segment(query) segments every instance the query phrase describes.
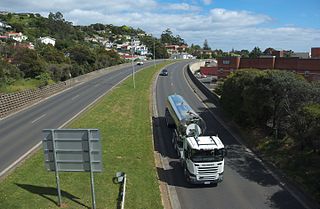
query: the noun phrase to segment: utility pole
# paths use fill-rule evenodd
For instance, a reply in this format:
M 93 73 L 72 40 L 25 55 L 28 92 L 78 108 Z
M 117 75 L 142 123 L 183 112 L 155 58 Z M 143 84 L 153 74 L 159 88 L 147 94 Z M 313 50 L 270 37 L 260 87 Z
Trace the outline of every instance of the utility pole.
M 134 60 L 133 53 L 134 55 L 133 50 L 134 52 L 133 43 L 133 37 L 131 37 L 131 49 L 132 63 L 132 71 L 133 85 L 134 89 L 135 87 L 135 83 L 134 68 Z
M 156 67 L 155 62 L 155 37 L 153 40 L 153 57 L 154 65 L 154 69 Z

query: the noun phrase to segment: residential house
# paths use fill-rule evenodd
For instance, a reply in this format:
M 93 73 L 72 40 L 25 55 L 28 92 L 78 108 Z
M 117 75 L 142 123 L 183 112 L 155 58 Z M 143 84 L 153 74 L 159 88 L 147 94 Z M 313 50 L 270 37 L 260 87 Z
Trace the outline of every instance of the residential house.
M 55 46 L 55 43 L 56 39 L 49 37 L 40 37 L 39 39 L 41 43 L 46 44 L 46 45 L 51 44 L 53 46 Z
M 191 55 L 187 53 L 175 53 L 177 54 L 172 54 L 170 58 L 173 59 L 194 59 L 193 55 Z
M 178 51 L 179 45 L 165 45 L 165 47 L 167 50 L 168 54 L 172 55 L 170 54 L 176 54 L 180 51 Z
M 148 53 L 148 48 L 144 45 L 139 45 L 135 47 L 135 52 L 140 55 L 147 55 Z
M 20 32 L 19 33 L 15 32 L 8 32 L 4 35 L 8 36 L 9 39 L 12 39 L 18 42 L 21 42 L 27 40 L 28 37 L 24 35 Z
M 3 22 L 0 22 L 0 28 L 7 29 L 11 29 L 13 28 L 9 25 Z

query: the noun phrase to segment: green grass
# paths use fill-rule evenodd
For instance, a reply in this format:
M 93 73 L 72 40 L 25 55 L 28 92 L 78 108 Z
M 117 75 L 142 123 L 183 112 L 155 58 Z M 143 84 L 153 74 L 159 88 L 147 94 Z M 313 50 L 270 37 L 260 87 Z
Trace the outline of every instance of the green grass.
M 127 188 L 125 209 L 150 208 L 154 209 L 163 207 L 161 201 L 159 187 L 154 160 L 150 113 L 150 99 L 152 79 L 157 71 L 167 63 L 163 63 L 156 68 L 150 67 L 136 74 L 136 88 L 133 90 L 132 78 L 128 79 L 122 84 L 111 92 L 78 119 L 69 126 L 71 128 L 98 128 L 100 131 L 103 154 L 103 162 L 104 172 L 95 174 L 95 187 L 97 208 L 117 208 L 117 201 L 119 189 L 119 185 L 112 182 L 112 179 L 117 171 L 124 171 L 127 175 Z M 15 208 L 59 208 L 56 204 L 57 202 L 55 177 L 54 173 L 46 171 L 44 167 L 44 159 L 42 149 L 29 159 L 13 173 L 0 183 L 0 208 L 4 208 L 8 209 Z M 60 187 L 64 191 L 62 200 L 63 204 L 63 208 L 80 208 L 91 207 L 90 177 L 89 173 L 60 173 Z
M 295 183 L 320 203 L 320 185 L 319 181 L 320 171 L 320 157 L 319 153 L 313 152 L 310 148 L 306 147 L 303 151 L 291 137 L 287 136 L 282 139 L 274 140 L 272 137 L 265 134 L 260 130 L 254 129 L 247 129 L 240 134 L 244 136 L 246 133 L 246 137 L 242 137 L 246 142 L 247 145 L 252 148 L 267 162 L 272 164 L 283 172 L 289 180 Z
M 0 92 L 3 93 L 10 93 L 17 92 L 29 89 L 35 89 L 39 87 L 41 83 L 41 81 L 37 79 L 22 79 L 14 82 L 13 84 L 0 87 Z M 49 84 L 53 84 L 54 82 L 51 80 L 50 79 Z

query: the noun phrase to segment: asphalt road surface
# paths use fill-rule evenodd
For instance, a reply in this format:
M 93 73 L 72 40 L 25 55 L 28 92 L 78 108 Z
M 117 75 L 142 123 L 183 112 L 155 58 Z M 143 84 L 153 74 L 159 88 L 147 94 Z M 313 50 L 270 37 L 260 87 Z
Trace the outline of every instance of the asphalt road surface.
M 170 195 L 173 202 L 172 204 L 174 208 L 191 209 L 265 209 L 269 208 L 290 209 L 312 208 L 299 201 L 300 197 L 296 195 L 292 195 L 272 174 L 251 151 L 237 141 L 233 135 L 224 127 L 202 103 L 187 83 L 183 69 L 187 62 L 183 62 L 172 65 L 168 68 L 169 76 L 158 76 L 156 91 L 156 102 L 158 117 L 154 119 L 155 126 L 160 130 L 155 139 L 156 151 L 160 152 L 166 168 L 157 168 L 161 181 L 165 181 L 168 185 Z M 172 135 L 172 131 L 166 127 L 164 116 L 165 108 L 165 103 L 167 96 L 175 93 L 183 96 L 196 112 L 206 121 L 207 129 L 205 134 L 210 135 L 218 135 L 223 142 L 228 148 L 228 154 L 225 160 L 225 165 L 224 180 L 217 187 L 209 186 L 196 186 L 186 183 L 179 161 L 170 141 Z
M 42 140 L 42 129 L 55 129 L 61 126 L 90 104 L 117 84 L 126 77 L 132 73 L 132 66 L 128 67 L 123 67 L 119 70 L 114 71 L 102 76 L 69 89 L 61 93 L 39 103 L 25 110 L 4 119 L 0 121 L 0 174 L 4 175 L 9 166 L 10 166 L 36 145 Z M 148 62 L 141 66 L 134 65 L 135 70 L 139 70 L 144 67 L 152 65 L 154 62 Z

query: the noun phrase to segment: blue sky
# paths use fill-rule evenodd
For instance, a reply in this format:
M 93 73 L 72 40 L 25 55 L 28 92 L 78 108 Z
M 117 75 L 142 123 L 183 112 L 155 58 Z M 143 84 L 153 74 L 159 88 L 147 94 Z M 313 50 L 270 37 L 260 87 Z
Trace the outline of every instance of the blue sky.
M 15 12 L 34 12 L 47 16 L 49 12 L 62 12 L 66 20 L 73 22 L 74 25 L 86 25 L 99 22 L 99 23 L 119 25 L 128 25 L 136 28 L 140 28 L 158 37 L 165 29 L 169 28 L 173 31 L 174 35 L 180 35 L 190 45 L 193 43 L 202 46 L 206 38 L 210 47 L 214 49 L 218 48 L 227 51 L 233 49 L 245 49 L 252 50 L 256 45 L 263 50 L 268 47 L 272 47 L 277 49 L 294 50 L 295 52 L 310 51 L 310 47 L 320 47 L 320 0 L 179 0 L 102 0 L 94 2 L 86 0 L 30 0 L 26 1 L 16 0 L 1 0 L 0 5 L 0 10 Z

